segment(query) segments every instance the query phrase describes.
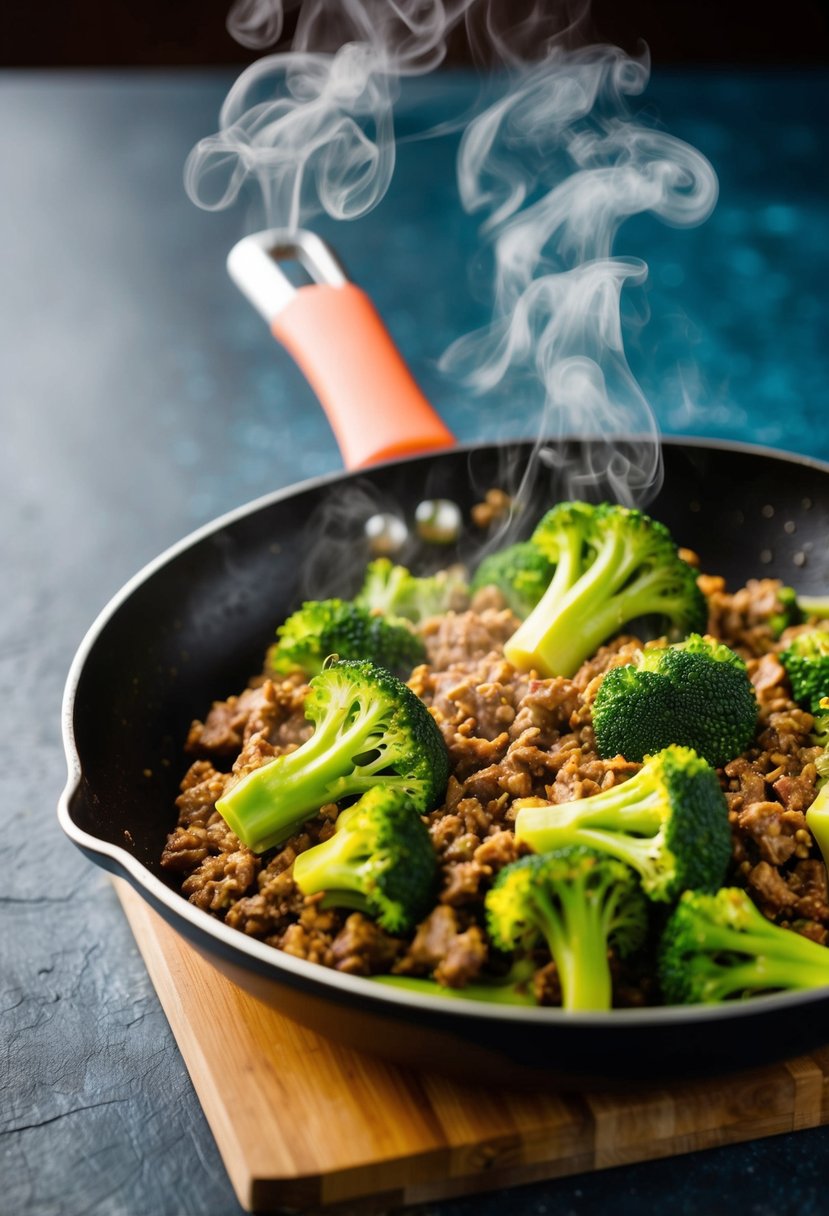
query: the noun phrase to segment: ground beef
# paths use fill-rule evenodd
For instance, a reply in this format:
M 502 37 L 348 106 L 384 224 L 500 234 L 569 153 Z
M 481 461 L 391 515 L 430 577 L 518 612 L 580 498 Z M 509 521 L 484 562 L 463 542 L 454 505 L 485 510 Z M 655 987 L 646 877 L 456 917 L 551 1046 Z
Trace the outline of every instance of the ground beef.
M 431 708 L 437 721 L 446 728 L 443 733 L 452 737 L 448 727 L 459 728 L 471 722 L 476 737 L 493 740 L 501 736 L 515 721 L 518 706 L 531 684 L 530 677 L 519 676 L 498 651 L 489 651 L 482 655 L 454 661 L 444 670 L 425 665 L 416 669 L 409 683 L 418 696 Z M 463 619 L 468 620 L 472 614 L 465 614 Z
M 304 703 L 307 692 L 307 684 L 303 676 L 295 674 L 275 681 L 266 675 L 258 678 L 251 686 L 239 695 L 214 703 L 204 722 L 196 720 L 192 723 L 186 743 L 186 750 L 194 755 L 234 758 L 253 735 L 261 735 L 279 751 L 299 744 L 309 737 L 312 729 L 304 715 Z
M 557 967 L 555 962 L 551 961 L 536 970 L 533 980 L 533 993 L 538 1004 L 542 1006 L 560 1006 L 562 999 L 562 991 Z
M 450 987 L 461 987 L 477 977 L 487 958 L 487 947 L 483 933 L 477 924 L 464 925 L 455 909 L 443 904 L 437 906 L 420 925 L 408 950 L 394 969 L 396 973 L 422 975 L 432 973 L 438 981 Z
M 185 774 L 177 802 L 178 818 L 160 861 L 192 902 L 240 930 L 297 957 L 360 976 L 384 973 L 430 977 L 447 986 L 463 987 L 491 968 L 504 970 L 503 958 L 491 953 L 484 928 L 483 899 L 500 870 L 528 851 L 514 839 L 515 799 L 532 797 L 556 804 L 591 795 L 628 779 L 641 767 L 620 757 L 601 759 L 596 750 L 590 710 L 602 678 L 609 669 L 632 661 L 645 643 L 633 635 L 620 636 L 599 649 L 570 680 L 516 672 L 504 658 L 502 645 L 519 624 L 498 593 L 488 589 L 475 595 L 470 609 L 430 620 L 421 628 L 429 661 L 413 671 L 408 684 L 429 708 L 446 742 L 452 768 L 443 803 L 425 818 L 441 874 L 434 908 L 408 937 L 391 937 L 360 913 L 321 908 L 321 896 L 303 897 L 292 879 L 296 855 L 331 835 L 339 808 L 327 805 L 284 845 L 259 857 L 243 847 L 214 808 L 229 783 L 303 742 L 312 730 L 302 711 L 308 688 L 299 676 L 276 680 L 270 667 L 238 696 L 214 704 L 203 722 L 194 722 L 186 744 L 194 761 Z M 768 618 L 782 609 L 779 581 L 758 579 L 730 595 L 720 578 L 700 577 L 710 605 L 709 630 L 745 657 L 758 702 L 757 731 L 749 748 L 719 771 L 733 831 L 733 865 L 727 881 L 743 886 L 768 917 L 824 945 L 829 939 L 829 879 L 804 817 L 816 791 L 814 719 L 795 704 L 779 654 L 787 635 L 777 640 Z M 653 975 L 612 959 L 615 1004 L 633 1006 L 658 1001 Z M 561 992 L 555 964 L 541 954 L 531 984 L 540 1004 L 560 1004 Z
M 745 657 L 760 656 L 775 649 L 776 637 L 769 619 L 785 613 L 786 608 L 779 597 L 783 585 L 778 579 L 750 579 L 744 587 L 731 594 L 726 591 L 725 582 L 721 577 L 702 576 L 701 587 L 706 596 L 709 609 L 708 632 L 733 646 Z
M 631 663 L 642 649 L 643 643 L 638 639 L 625 634 L 613 640 L 606 645 L 599 648 L 594 656 L 583 663 L 574 677 L 573 682 L 584 695 L 591 704 L 601 680 L 608 670 L 614 667 Z
M 342 926 L 344 917 L 341 911 L 320 909 L 319 900 L 315 899 L 300 907 L 296 917 L 289 922 L 282 932 L 264 938 L 268 943 L 296 957 L 327 966 L 333 966 L 333 944 Z M 302 899 L 297 892 L 297 900 Z
M 259 860 L 248 850 L 242 847 L 232 852 L 224 852 L 205 859 L 182 883 L 182 890 L 196 906 L 212 912 L 226 910 L 249 889 L 259 868 Z
M 428 661 L 433 670 L 445 671 L 456 663 L 467 663 L 471 660 L 484 657 L 492 652 L 502 650 L 503 645 L 518 627 L 519 619 L 508 609 L 485 608 L 481 613 L 470 611 L 461 613 L 451 612 L 426 620 L 420 629 L 426 649 Z
M 736 823 L 739 830 L 752 838 L 762 859 L 778 867 L 788 861 L 795 853 L 805 828 L 805 817 L 799 812 L 785 810 L 779 802 L 759 801 L 751 804 L 738 814 Z
M 402 948 L 401 942 L 385 933 L 371 920 L 359 913 L 352 913 L 332 943 L 331 952 L 331 963 L 336 969 L 350 974 L 365 975 L 388 973 Z

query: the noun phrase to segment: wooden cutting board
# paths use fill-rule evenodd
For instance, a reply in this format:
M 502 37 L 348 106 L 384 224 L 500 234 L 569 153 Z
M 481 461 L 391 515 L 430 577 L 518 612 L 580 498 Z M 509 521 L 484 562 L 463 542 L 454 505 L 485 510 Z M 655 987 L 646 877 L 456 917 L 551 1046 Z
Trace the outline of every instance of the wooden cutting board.
M 829 1123 L 829 1046 L 792 1061 L 723 1078 L 608 1093 L 599 1090 L 564 1094 L 514 1093 L 462 1085 L 437 1075 L 413 1073 L 343 1048 L 290 1021 L 233 985 L 181 939 L 124 881 L 116 880 L 116 888 L 204 1109 L 240 1203 L 247 1209 L 349 1210 L 364 1213 L 667 1156 Z

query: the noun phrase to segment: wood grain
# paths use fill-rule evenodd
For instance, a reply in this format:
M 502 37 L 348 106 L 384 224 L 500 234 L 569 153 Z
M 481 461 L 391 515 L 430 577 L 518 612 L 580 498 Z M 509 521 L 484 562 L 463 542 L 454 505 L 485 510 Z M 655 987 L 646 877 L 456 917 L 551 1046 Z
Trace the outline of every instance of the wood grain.
M 336 1213 L 359 1201 L 360 1216 L 392 1206 L 428 1201 L 698 1150 L 829 1123 L 829 1047 L 785 1063 L 725 1077 L 610 1093 L 595 1091 L 562 1094 L 492 1091 L 429 1074 L 416 1074 L 335 1044 L 290 1021 L 236 987 L 193 950 L 121 880 L 115 885 L 186 1063 L 241 1205 L 249 1210 L 265 1211 L 276 1206 Z

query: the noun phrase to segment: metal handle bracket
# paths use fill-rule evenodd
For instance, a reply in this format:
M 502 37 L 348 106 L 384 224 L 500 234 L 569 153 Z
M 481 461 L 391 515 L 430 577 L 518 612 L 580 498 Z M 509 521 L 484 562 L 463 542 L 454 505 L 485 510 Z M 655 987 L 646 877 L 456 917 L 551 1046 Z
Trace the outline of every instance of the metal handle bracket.
M 227 260 L 228 273 L 243 294 L 270 325 L 294 298 L 299 290 L 280 266 L 281 262 L 297 261 L 314 283 L 342 288 L 349 280 L 331 247 L 315 233 L 299 229 L 291 230 L 274 228 L 250 235 L 237 242 L 229 252 Z

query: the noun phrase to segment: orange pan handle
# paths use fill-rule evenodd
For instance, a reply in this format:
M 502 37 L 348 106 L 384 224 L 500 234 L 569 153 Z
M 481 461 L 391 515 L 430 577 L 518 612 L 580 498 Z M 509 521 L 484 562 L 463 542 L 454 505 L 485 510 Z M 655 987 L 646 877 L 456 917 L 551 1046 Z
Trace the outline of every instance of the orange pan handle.
M 227 264 L 232 278 L 267 320 L 273 333 L 297 362 L 323 406 L 347 468 L 356 469 L 387 459 L 454 446 L 455 438 L 421 392 L 368 296 L 346 277 L 329 247 L 312 232 L 272 230 L 245 238 L 232 249 Z M 314 281 L 309 285 L 294 287 L 278 263 L 289 259 L 299 262 Z

